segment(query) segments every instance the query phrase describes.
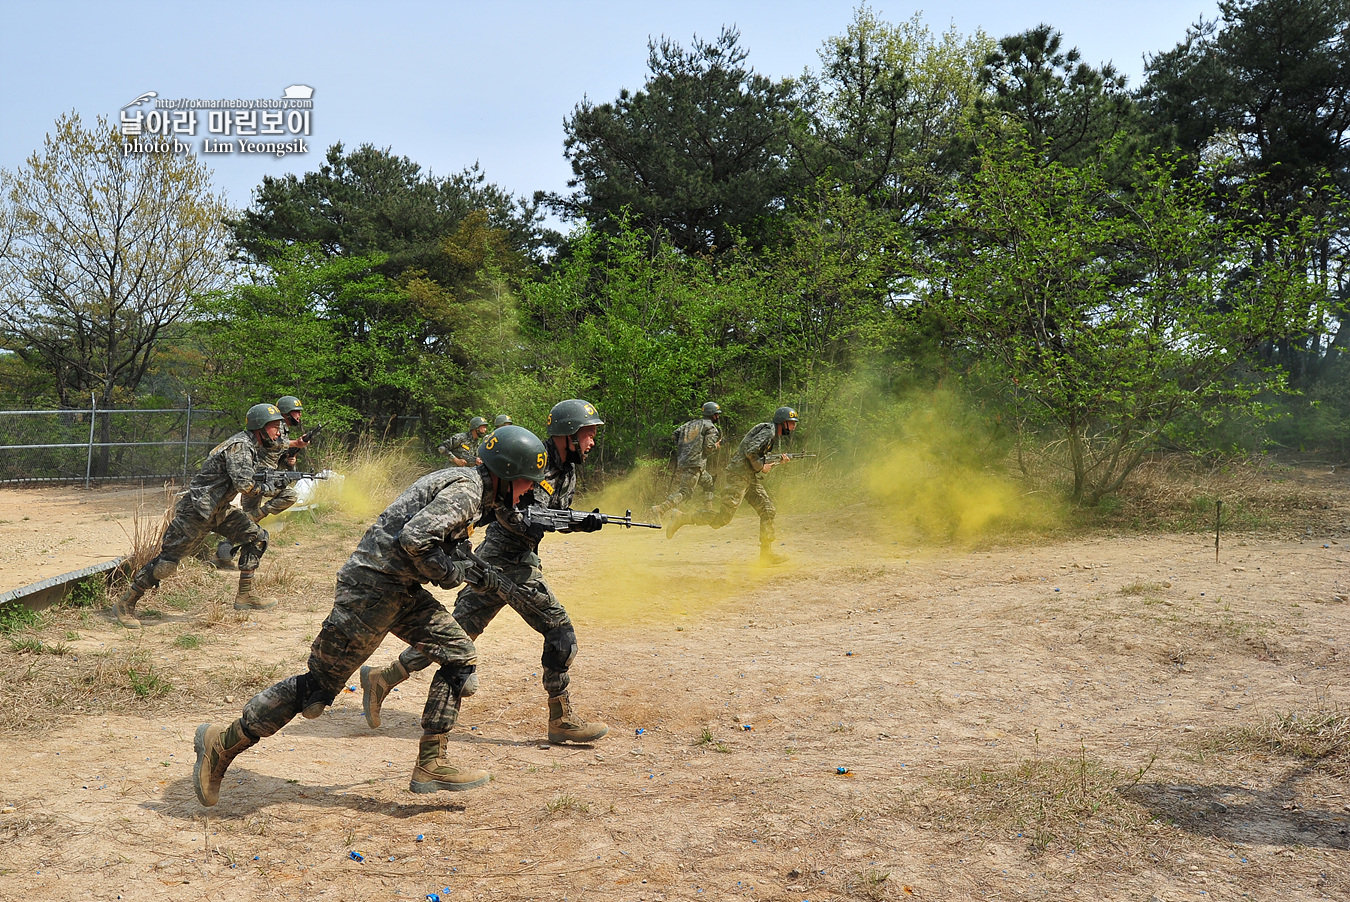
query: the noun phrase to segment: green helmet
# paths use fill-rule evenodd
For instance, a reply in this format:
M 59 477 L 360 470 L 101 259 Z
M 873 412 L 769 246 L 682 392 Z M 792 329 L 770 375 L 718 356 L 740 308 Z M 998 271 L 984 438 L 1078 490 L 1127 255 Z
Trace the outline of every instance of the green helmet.
M 712 401 L 708 401 L 702 405 L 702 415 L 707 418 L 722 414 L 721 411 L 720 405 Z
M 790 422 L 795 423 L 799 421 L 798 414 L 794 408 L 783 406 L 776 410 L 773 417 L 773 424 L 780 425 L 786 422 Z
M 542 478 L 547 461 L 547 455 L 543 444 L 537 436 L 522 427 L 508 425 L 498 429 L 488 436 L 479 453 L 483 464 L 495 475 L 502 479 L 526 478 L 536 482 Z
M 246 430 L 253 431 L 265 428 L 268 423 L 281 421 L 284 417 L 276 405 L 265 403 L 259 403 L 250 407 L 246 414 Z
M 494 429 L 507 425 L 512 425 L 513 422 L 510 416 L 505 414 L 500 414 L 495 417 L 493 425 Z
M 275 405 L 284 417 L 295 411 L 303 411 L 303 406 L 300 400 L 294 396 L 284 396 L 279 398 Z
M 488 421 L 483 417 L 479 416 L 471 419 L 469 423 L 469 430 L 472 431 L 479 427 L 488 425 Z
M 570 399 L 558 403 L 551 409 L 547 422 L 547 431 L 550 436 L 573 436 L 583 427 L 589 425 L 603 425 L 604 421 L 599 416 L 595 407 L 588 402 L 580 399 Z

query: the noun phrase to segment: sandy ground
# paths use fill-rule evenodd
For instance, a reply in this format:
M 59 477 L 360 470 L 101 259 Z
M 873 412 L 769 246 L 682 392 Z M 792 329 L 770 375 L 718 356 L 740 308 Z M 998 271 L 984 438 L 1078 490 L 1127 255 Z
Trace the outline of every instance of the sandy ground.
M 283 523 L 261 571 L 284 600 L 276 611 L 248 618 L 221 610 L 233 587 L 227 575 L 189 567 L 146 603 L 163 614 L 132 634 L 97 612 L 64 611 L 31 636 L 63 649 L 59 656 L 11 645 L 6 673 L 17 708 L 0 725 L 0 899 L 523 899 L 574 900 L 1099 899 L 1342 899 L 1350 897 L 1350 798 L 1345 757 L 1314 761 L 1231 737 L 1293 712 L 1306 719 L 1349 711 L 1346 530 L 1227 536 L 1218 565 L 1211 535 L 1107 536 L 924 551 L 856 511 L 779 518 L 790 566 L 753 567 L 754 519 L 747 510 L 725 531 L 688 528 L 670 541 L 645 530 L 546 539 L 545 567 L 576 622 L 582 647 L 573 671 L 573 702 L 612 731 L 592 747 L 548 746 L 537 637 L 508 610 L 480 640 L 482 690 L 466 702 L 449 756 L 494 774 L 488 787 L 462 794 L 412 795 L 408 790 L 426 673 L 391 695 L 380 730 L 365 726 L 358 693 L 345 692 L 318 721 L 297 720 L 235 761 L 216 809 L 199 807 L 190 786 L 193 730 L 202 721 L 229 721 L 255 689 L 299 670 L 331 599 L 331 578 L 364 526 L 359 522 Z M 118 515 L 78 491 L 0 492 L 5 534 L 16 525 L 27 552 L 4 551 L 4 575 L 31 569 L 57 549 L 78 545 L 82 556 Z M 1342 476 L 1319 476 L 1343 523 L 1350 514 L 1350 483 Z M 1016 780 L 1017 766 L 1067 775 L 1044 786 Z M 126 671 L 157 679 L 143 698 L 127 689 Z M 1046 812 L 1076 794 L 1086 801 L 1059 821 Z M 372 661 L 387 662 L 401 647 L 391 638 Z M 1104 791 L 1088 793 L 1088 773 L 1102 777 Z

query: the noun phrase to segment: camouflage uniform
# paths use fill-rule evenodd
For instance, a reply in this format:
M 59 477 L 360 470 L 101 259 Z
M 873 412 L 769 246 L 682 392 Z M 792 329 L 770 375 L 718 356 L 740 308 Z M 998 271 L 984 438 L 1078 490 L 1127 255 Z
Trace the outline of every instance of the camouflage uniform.
M 698 512 L 688 515 L 687 523 L 701 525 L 708 525 L 715 529 L 725 526 L 732 520 L 743 499 L 748 500 L 760 517 L 760 540 L 762 548 L 769 546 L 775 538 L 774 519 L 777 512 L 763 485 L 761 473 L 768 457 L 774 452 L 778 441 L 778 428 L 772 421 L 755 425 L 741 441 L 737 452 L 728 463 L 723 475 L 723 484 L 717 495 L 714 508 L 711 512 Z
M 292 507 L 298 500 L 297 486 L 291 482 L 282 491 L 271 497 L 260 495 L 244 495 L 241 501 L 241 507 L 250 518 L 257 522 L 270 515 L 278 514 Z M 284 419 L 281 423 L 281 435 L 278 445 L 275 449 L 261 449 L 258 466 L 273 469 L 294 470 L 296 466 L 295 455 L 287 453 L 290 444 L 288 422 Z
M 542 532 L 529 534 L 518 509 L 499 509 L 494 519 L 488 523 L 484 540 L 476 553 L 517 585 L 535 590 L 547 597 L 547 602 L 538 606 L 512 602 L 512 606 L 527 624 L 545 638 L 541 661 L 543 686 L 551 698 L 565 692 L 570 682 L 568 670 L 577 650 L 576 635 L 569 616 L 543 578 L 541 561 L 538 552 Z M 538 487 L 522 498 L 520 507 L 536 505 L 559 510 L 570 508 L 576 488 L 576 464 L 563 458 L 550 440 L 546 445 L 548 456 L 543 478 Z M 458 593 L 453 615 L 472 639 L 477 639 L 506 603 L 496 596 L 479 593 L 467 586 Z M 432 662 L 414 647 L 400 653 L 399 661 L 409 673 L 425 668 Z
M 457 433 L 439 445 L 437 450 L 459 459 L 465 460 L 468 466 L 475 466 L 475 462 L 478 458 L 477 449 L 479 442 L 475 440 L 471 432 L 466 431 Z
M 473 641 L 423 584 L 447 579 L 443 563 L 454 545 L 467 540 L 484 511 L 494 510 L 497 501 L 490 497 L 490 477 L 485 467 L 450 468 L 421 477 L 387 508 L 367 532 L 338 575 L 334 605 L 312 645 L 306 674 L 293 676 L 259 693 L 245 705 L 241 721 L 244 734 L 254 739 L 271 736 L 303 710 L 315 716 L 332 701 L 358 667 L 378 648 L 387 634 L 393 633 L 440 667 L 432 680 L 421 721 L 426 735 L 448 733 L 456 721 L 462 685 L 478 663 Z
M 159 554 L 136 572 L 131 587 L 140 594 L 153 588 L 174 572 L 182 558 L 191 554 L 212 531 L 241 547 L 241 569 L 255 570 L 266 546 L 266 532 L 245 513 L 230 504 L 241 492 L 247 499 L 264 497 L 255 490 L 254 475 L 270 450 L 262 447 L 246 429 L 231 436 L 212 450 L 176 504 L 173 517 L 165 532 Z
M 714 479 L 707 469 L 707 459 L 715 452 L 722 437 L 719 428 L 711 419 L 701 418 L 686 423 L 674 432 L 674 436 L 677 447 L 677 487 L 663 502 L 654 508 L 658 517 L 679 506 L 682 501 L 696 497 L 696 491 L 702 491 L 705 501 L 711 498 L 714 486 Z

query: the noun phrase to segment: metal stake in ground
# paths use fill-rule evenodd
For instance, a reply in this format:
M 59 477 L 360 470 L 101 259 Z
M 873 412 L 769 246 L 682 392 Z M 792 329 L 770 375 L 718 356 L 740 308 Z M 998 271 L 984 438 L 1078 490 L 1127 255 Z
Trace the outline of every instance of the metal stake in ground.
M 1216 504 L 1215 548 L 1216 554 L 1216 565 L 1219 561 L 1220 523 L 1221 516 L 1222 501 L 1217 499 Z

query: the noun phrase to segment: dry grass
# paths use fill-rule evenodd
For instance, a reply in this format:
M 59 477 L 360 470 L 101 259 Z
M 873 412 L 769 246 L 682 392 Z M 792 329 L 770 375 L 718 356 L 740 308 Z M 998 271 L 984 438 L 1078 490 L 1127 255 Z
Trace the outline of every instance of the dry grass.
M 165 484 L 162 494 L 162 509 L 152 504 L 148 508 L 144 497 L 137 505 L 132 514 L 132 530 L 127 537 L 131 549 L 116 572 L 116 578 L 129 579 L 143 566 L 157 555 L 162 544 L 164 534 L 172 518 L 176 495 L 175 487 Z
M 1106 498 L 1091 515 L 1097 525 L 1125 529 L 1212 532 L 1215 525 L 1216 501 L 1223 501 L 1221 531 L 1308 530 L 1319 531 L 1341 529 L 1347 515 L 1324 490 L 1311 486 L 1297 469 L 1260 454 L 1223 461 L 1214 465 L 1183 455 L 1165 455 L 1142 463 L 1131 475 L 1119 494 Z
M 1032 855 L 1050 851 L 1098 853 L 1123 858 L 1138 854 L 1147 840 L 1144 827 L 1153 819 L 1148 809 L 1121 794 L 1133 779 L 1085 754 L 1068 758 L 1029 758 L 1008 766 L 965 766 L 934 782 L 935 792 L 923 792 L 917 803 L 921 815 L 932 820 L 934 824 L 954 831 L 968 831 L 989 838 L 1008 838 L 1025 843 Z
M 1235 753 L 1262 753 L 1287 757 L 1310 763 L 1345 763 L 1350 757 L 1350 716 L 1338 711 L 1312 713 L 1293 712 L 1275 716 L 1259 724 L 1222 731 L 1206 739 L 1203 744 L 1208 750 Z

